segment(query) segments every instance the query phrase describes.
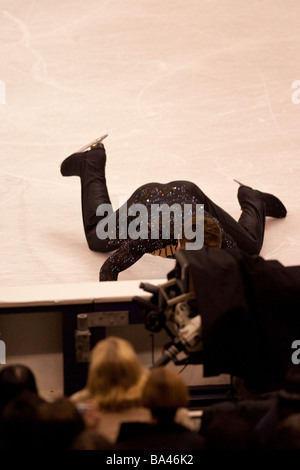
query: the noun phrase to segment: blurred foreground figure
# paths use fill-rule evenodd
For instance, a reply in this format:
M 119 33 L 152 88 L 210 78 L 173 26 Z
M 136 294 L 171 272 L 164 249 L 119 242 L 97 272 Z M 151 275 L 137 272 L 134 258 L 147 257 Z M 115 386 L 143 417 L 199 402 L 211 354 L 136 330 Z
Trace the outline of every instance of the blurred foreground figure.
M 162 450 L 202 450 L 204 447 L 204 440 L 195 432 L 175 422 L 176 413 L 179 409 L 188 407 L 189 403 L 189 391 L 184 381 L 173 369 L 166 367 L 159 367 L 152 370 L 145 384 L 142 397 L 144 406 L 151 411 L 152 419 L 151 423 L 123 423 L 120 430 L 117 443 L 117 449 L 130 449 L 147 450 L 151 449 Z

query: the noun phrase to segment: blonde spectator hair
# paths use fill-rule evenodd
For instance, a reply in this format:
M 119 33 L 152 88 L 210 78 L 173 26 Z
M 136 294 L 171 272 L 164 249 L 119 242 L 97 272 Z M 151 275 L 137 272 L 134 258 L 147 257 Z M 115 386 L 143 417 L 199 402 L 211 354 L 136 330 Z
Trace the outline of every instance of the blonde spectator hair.
M 87 381 L 87 388 L 90 394 L 97 404 L 100 410 L 111 411 L 118 411 L 135 406 L 141 406 L 141 402 L 142 390 L 147 376 L 147 372 L 140 361 L 131 343 L 124 339 L 113 336 L 109 336 L 96 344 L 91 353 L 91 359 Z

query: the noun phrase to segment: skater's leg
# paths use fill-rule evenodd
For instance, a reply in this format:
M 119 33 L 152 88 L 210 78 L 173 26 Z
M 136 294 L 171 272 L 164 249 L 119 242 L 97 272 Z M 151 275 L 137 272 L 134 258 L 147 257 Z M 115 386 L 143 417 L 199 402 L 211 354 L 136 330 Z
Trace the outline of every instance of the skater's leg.
M 250 254 L 259 254 L 263 241 L 265 226 L 265 220 L 266 212 L 265 205 L 261 197 L 260 197 L 251 190 L 251 194 L 246 191 L 240 190 L 239 194 L 242 213 L 238 221 L 237 221 L 223 209 L 206 196 L 196 185 L 194 189 L 197 195 L 197 199 L 199 202 L 204 204 L 204 209 L 211 215 L 218 220 L 223 229 L 237 244 L 239 248 Z
M 107 215 L 107 211 L 101 216 L 96 215 L 97 208 L 101 205 L 106 205 L 112 214 L 113 210 L 106 183 L 105 169 L 106 159 L 106 153 L 104 147 L 93 149 L 87 152 L 83 162 L 81 173 L 81 193 L 82 215 L 85 234 L 90 250 L 105 252 L 113 250 L 115 246 L 108 246 L 108 239 L 100 239 L 97 235 L 96 230 L 97 224 Z
M 242 211 L 241 215 L 238 222 L 248 233 L 251 239 L 252 244 L 257 250 L 257 255 L 260 252 L 263 242 L 265 230 L 265 219 L 267 216 L 277 218 L 282 218 L 286 217 L 287 211 L 284 205 L 276 196 L 253 189 L 251 187 L 240 184 L 238 191 L 238 198 Z
M 239 225 L 248 233 L 247 243 L 248 247 L 251 247 L 250 253 L 253 254 L 259 254 L 263 244 L 265 229 L 266 205 L 261 196 L 260 193 L 244 186 L 240 186 L 238 193 L 238 198 L 242 211 L 242 213 L 238 221 Z M 242 243 L 241 239 L 239 245 L 242 249 Z
M 118 240 L 101 239 L 97 236 L 96 229 L 97 225 L 107 214 L 100 216 L 96 216 L 97 207 L 103 204 L 109 206 L 112 213 L 113 211 L 106 183 L 105 171 L 106 157 L 106 153 L 103 144 L 99 144 L 95 147 L 92 147 L 90 150 L 73 154 L 64 161 L 61 166 L 61 172 L 63 176 L 71 176 L 75 175 L 80 177 L 81 183 L 81 196 L 82 216 L 84 229 L 87 242 L 90 249 L 95 251 L 106 252 L 114 250 L 118 247 Z

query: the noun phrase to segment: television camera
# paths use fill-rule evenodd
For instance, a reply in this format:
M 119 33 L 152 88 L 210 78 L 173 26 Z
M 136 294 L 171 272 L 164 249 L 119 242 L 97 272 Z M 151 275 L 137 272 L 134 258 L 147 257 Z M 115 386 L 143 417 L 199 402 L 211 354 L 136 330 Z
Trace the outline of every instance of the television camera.
M 159 286 L 141 282 L 140 288 L 152 294 L 150 301 L 137 296 L 132 299 L 143 308 L 145 328 L 149 331 L 154 332 L 158 332 L 164 329 L 171 338 L 171 342 L 165 345 L 163 353 L 160 359 L 153 364 L 152 368 L 167 364 L 168 362 L 173 361 L 176 365 L 193 363 L 194 364 L 201 363 L 202 349 L 201 327 L 202 321 L 197 308 L 197 304 L 191 276 L 189 274 L 188 266 L 182 254 L 179 251 L 176 257 L 177 262 L 175 269 L 168 276 L 169 279 L 163 284 Z

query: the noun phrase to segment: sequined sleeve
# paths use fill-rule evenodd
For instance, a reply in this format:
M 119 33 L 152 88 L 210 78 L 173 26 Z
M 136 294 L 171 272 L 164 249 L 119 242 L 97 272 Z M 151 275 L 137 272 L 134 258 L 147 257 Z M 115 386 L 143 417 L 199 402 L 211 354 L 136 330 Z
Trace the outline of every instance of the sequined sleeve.
M 139 239 L 138 240 L 126 239 L 122 244 L 103 264 L 99 273 L 99 281 L 114 281 L 118 279 L 119 273 L 127 269 L 137 262 L 145 253 L 150 253 L 156 249 L 163 247 L 166 243 L 161 240 Z

